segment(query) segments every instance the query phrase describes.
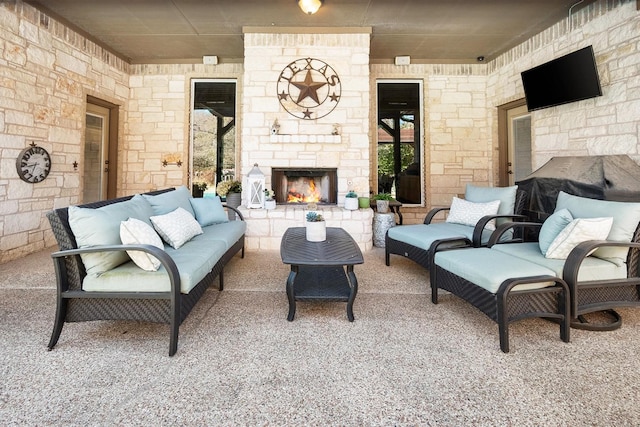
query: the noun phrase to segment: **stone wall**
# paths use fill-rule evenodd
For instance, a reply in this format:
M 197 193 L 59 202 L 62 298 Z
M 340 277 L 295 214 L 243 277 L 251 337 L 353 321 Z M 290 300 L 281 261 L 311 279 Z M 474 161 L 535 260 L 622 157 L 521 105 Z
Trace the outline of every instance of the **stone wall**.
M 421 223 L 428 209 L 435 206 L 445 206 L 450 204 L 452 196 L 464 192 L 465 183 L 473 182 L 479 185 L 493 185 L 491 170 L 493 158 L 490 117 L 487 111 L 486 65 L 428 64 L 416 64 L 403 66 L 372 64 L 371 69 L 371 94 L 376 92 L 376 81 L 410 79 L 421 80 L 423 85 L 424 110 L 423 115 L 423 142 L 424 146 L 422 163 L 426 192 L 423 197 L 426 202 L 424 207 L 402 208 L 405 223 Z M 376 106 L 374 101 L 371 106 L 372 128 L 375 128 Z M 375 144 L 372 144 L 372 167 L 375 171 Z
M 342 205 L 346 192 L 354 188 L 361 196 L 369 193 L 369 149 L 371 137 L 369 129 L 370 98 L 369 89 L 369 32 L 361 29 L 353 33 L 349 32 L 333 34 L 313 33 L 314 29 L 290 29 L 291 33 L 273 33 L 261 28 L 245 30 L 245 52 L 241 117 L 243 121 L 241 136 L 242 154 L 240 172 L 244 176 L 256 162 L 267 178 L 267 185 L 271 184 L 270 179 L 272 167 L 338 167 L 338 203 Z M 278 97 L 277 82 L 280 74 L 287 65 L 301 58 L 316 58 L 329 64 L 338 74 L 341 84 L 341 96 L 335 109 L 325 116 L 314 120 L 300 119 L 288 113 L 280 104 Z M 280 125 L 280 135 L 273 137 L 269 130 L 276 119 Z M 331 134 L 336 123 L 339 128 L 339 135 L 334 138 Z
M 223 64 L 215 65 L 193 64 L 176 65 L 162 64 L 146 64 L 144 65 L 132 65 L 129 82 L 130 96 L 129 109 L 124 113 L 125 131 L 122 150 L 125 155 L 125 160 L 121 170 L 122 182 L 118 187 L 121 194 L 133 194 L 162 188 L 186 185 L 188 181 L 190 158 L 189 148 L 190 98 L 191 79 L 237 79 L 238 92 L 242 91 L 241 80 L 243 69 L 242 64 Z M 240 126 L 243 118 L 237 117 L 235 126 Z M 182 161 L 182 166 L 175 165 L 176 161 Z M 167 161 L 168 165 L 163 167 L 163 161 Z
M 95 96 L 127 109 L 129 98 L 129 73 L 128 64 L 29 6 L 19 1 L 0 3 L 0 144 L 0 262 L 16 258 L 55 244 L 45 213 L 51 209 L 78 203 L 80 190 L 80 168 L 74 170 L 73 163 L 82 161 L 82 147 L 87 95 Z M 47 149 L 52 159 L 52 169 L 47 179 L 33 185 L 19 179 L 16 172 L 16 159 L 22 149 L 32 142 Z
M 532 67 L 592 44 L 604 96 L 540 110 L 532 112 L 533 170 L 537 169 L 554 156 L 626 154 L 640 164 L 640 14 L 634 1 L 599 1 L 585 8 L 570 21 L 564 20 L 491 62 L 487 87 L 489 112 L 493 114 L 492 139 L 497 150 L 497 119 L 495 115 L 495 107 L 524 97 L 520 73 Z
M 245 37 L 247 51 L 245 64 L 195 65 L 131 65 L 20 1 L 0 2 L 0 263 L 54 244 L 45 215 L 50 209 L 80 202 L 81 175 L 72 165 L 82 158 L 86 96 L 96 96 L 120 107 L 118 196 L 187 183 L 189 91 L 190 78 L 233 78 L 238 80 L 239 171 L 243 176 L 256 161 L 268 177 L 271 166 L 340 165 L 340 203 L 351 182 L 358 192 L 368 192 L 374 171 L 375 79 L 422 79 L 424 91 L 424 172 L 427 207 L 403 209 L 405 223 L 420 222 L 427 208 L 448 204 L 452 196 L 464 191 L 464 183 L 496 184 L 497 106 L 524 97 L 519 73 L 523 70 L 590 44 L 594 46 L 605 96 L 533 112 L 534 169 L 554 155 L 628 154 L 640 163 L 640 53 L 640 16 L 634 1 L 602 0 L 583 8 L 574 15 L 487 64 L 459 65 L 369 65 L 369 33 L 282 34 L 248 31 Z M 343 97 L 339 109 L 319 121 L 303 122 L 282 111 L 274 94 L 278 74 L 291 60 L 312 55 L 329 59 L 343 81 Z M 52 172 L 44 182 L 33 185 L 22 182 L 15 173 L 15 157 L 33 140 L 49 150 L 53 159 Z M 268 130 L 277 117 L 283 134 L 330 135 L 334 122 L 341 124 L 339 142 L 301 144 L 272 139 Z M 162 166 L 162 160 L 179 158 L 187 162 L 184 167 Z

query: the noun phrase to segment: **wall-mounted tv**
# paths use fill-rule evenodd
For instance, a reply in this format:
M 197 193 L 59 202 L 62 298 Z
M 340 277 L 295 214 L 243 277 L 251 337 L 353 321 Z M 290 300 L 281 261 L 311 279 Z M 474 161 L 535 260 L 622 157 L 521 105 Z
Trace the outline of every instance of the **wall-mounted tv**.
M 528 110 L 530 111 L 600 96 L 602 93 L 592 45 L 584 48 L 525 71 L 521 73 Z

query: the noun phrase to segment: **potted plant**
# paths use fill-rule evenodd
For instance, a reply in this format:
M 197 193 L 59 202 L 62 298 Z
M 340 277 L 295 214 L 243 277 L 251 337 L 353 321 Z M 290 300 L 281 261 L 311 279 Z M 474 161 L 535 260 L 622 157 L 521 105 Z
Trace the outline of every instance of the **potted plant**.
M 315 211 L 311 211 L 306 214 L 306 240 L 313 242 L 320 242 L 326 240 L 326 224 L 324 219 L 322 215 Z
M 264 190 L 265 196 L 265 209 L 270 210 L 275 209 L 276 207 L 276 202 L 274 198 L 275 196 L 274 190 L 266 189 Z
M 349 191 L 346 195 L 345 197 L 345 201 L 344 208 L 348 210 L 357 210 L 358 208 L 358 197 L 357 193 L 353 191 Z
M 240 181 L 234 180 L 227 180 L 219 182 L 216 188 L 216 193 L 221 197 L 226 198 L 226 202 L 231 206 L 236 207 L 240 205 L 239 201 L 242 190 L 242 186 Z M 234 206 L 233 201 L 229 198 L 235 199 L 234 194 L 238 194 L 237 201 L 238 199 L 238 204 Z
M 194 198 L 202 198 L 204 195 L 204 191 L 207 189 L 208 185 L 206 182 L 201 181 L 197 181 L 192 183 L 192 194 Z
M 375 195 L 374 194 L 373 198 L 376 202 L 376 208 L 378 213 L 388 213 L 389 211 L 389 202 L 394 199 L 393 198 L 390 193 L 379 193 Z
M 234 180 L 226 180 L 218 183 L 216 187 L 216 193 L 221 197 L 225 197 L 225 201 L 228 206 L 235 208 L 239 207 L 241 203 L 241 199 L 242 185 L 240 181 Z M 235 211 L 228 209 L 228 216 L 230 220 L 235 220 Z
M 360 196 L 362 197 L 358 197 L 358 202 L 359 208 L 363 209 L 370 208 L 370 197 L 364 196 Z

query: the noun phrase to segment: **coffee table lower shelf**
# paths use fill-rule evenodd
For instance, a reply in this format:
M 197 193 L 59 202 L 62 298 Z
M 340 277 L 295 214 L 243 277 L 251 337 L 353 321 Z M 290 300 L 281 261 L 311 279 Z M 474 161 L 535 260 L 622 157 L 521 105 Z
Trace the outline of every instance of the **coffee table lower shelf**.
M 353 266 L 347 266 L 345 272 L 345 267 L 339 266 L 292 266 L 287 282 L 287 292 L 289 300 L 289 309 L 288 320 L 293 321 L 296 309 L 295 301 L 317 301 L 340 302 L 347 302 L 347 316 L 349 321 L 354 321 L 352 306 L 357 292 L 357 282 L 353 270 Z

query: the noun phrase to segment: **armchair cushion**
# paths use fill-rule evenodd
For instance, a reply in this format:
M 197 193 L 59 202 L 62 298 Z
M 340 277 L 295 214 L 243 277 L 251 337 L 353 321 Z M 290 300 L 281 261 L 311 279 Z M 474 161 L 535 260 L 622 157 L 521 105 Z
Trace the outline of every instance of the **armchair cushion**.
M 518 186 L 500 187 L 487 187 L 475 186 L 467 183 L 465 193 L 465 199 L 472 202 L 488 202 L 496 200 L 500 200 L 500 206 L 497 213 L 499 215 L 510 215 L 514 214 L 516 197 Z M 497 219 L 498 226 L 499 224 L 510 221 L 510 219 Z
M 573 217 L 567 209 L 562 209 L 557 211 L 544 221 L 541 227 L 538 238 L 540 250 L 545 257 L 549 248 L 549 247 L 556 238 L 569 224 L 573 219 Z
M 490 248 L 497 252 L 502 252 L 511 256 L 541 265 L 554 271 L 557 277 L 563 277 L 563 271 L 567 260 L 554 259 L 546 258 L 540 251 L 537 242 L 526 242 L 524 243 L 502 244 L 496 244 Z M 617 279 L 622 279 L 628 276 L 626 266 L 619 266 L 611 262 L 593 256 L 589 256 L 584 259 L 580 267 L 577 278 L 581 281 L 587 281 Z
M 604 218 L 579 218 L 572 221 L 560 232 L 550 245 L 545 255 L 547 258 L 566 259 L 571 251 L 580 243 L 590 240 L 605 240 L 609 234 L 613 221 L 613 217 L 606 217 Z
M 558 196 L 556 206 L 556 211 L 566 208 L 570 211 L 574 218 L 580 218 L 613 217 L 613 224 L 606 240 L 630 242 L 640 221 L 640 203 L 607 201 L 592 199 L 571 195 L 561 191 Z M 628 252 L 628 248 L 622 247 L 608 247 L 604 248 L 600 248 L 594 252 L 593 256 L 599 257 L 621 265 L 625 263 Z
M 495 200 L 483 203 L 476 203 L 455 197 L 453 197 L 451 207 L 446 222 L 451 223 L 457 223 L 474 227 L 482 217 L 489 215 L 496 215 L 500 206 L 500 200 Z M 489 221 L 485 227 L 486 229 L 493 230 L 495 229 L 495 225 L 494 221 Z
M 458 238 L 472 240 L 474 228 L 466 225 L 453 223 L 439 222 L 438 223 L 405 225 L 393 227 L 388 230 L 388 236 L 395 240 L 409 244 L 427 251 L 430 249 L 432 243 L 437 240 L 450 239 Z M 491 230 L 483 230 L 482 242 L 486 244 L 491 234 Z

